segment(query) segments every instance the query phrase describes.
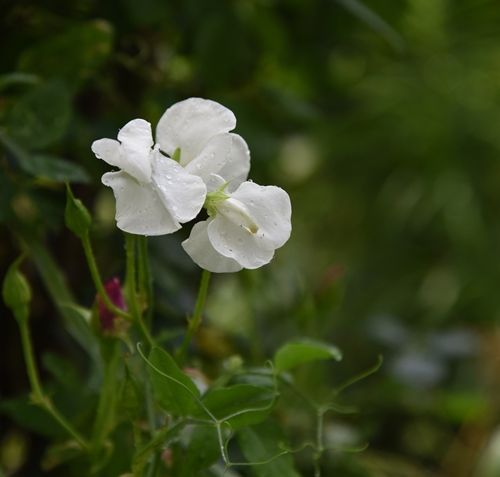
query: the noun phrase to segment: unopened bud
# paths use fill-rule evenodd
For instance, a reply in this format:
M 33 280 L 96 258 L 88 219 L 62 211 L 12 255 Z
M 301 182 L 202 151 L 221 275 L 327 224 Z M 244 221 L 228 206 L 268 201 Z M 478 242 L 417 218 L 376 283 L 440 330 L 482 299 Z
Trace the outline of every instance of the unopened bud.
M 98 313 L 100 325 L 103 332 L 107 334 L 116 335 L 125 331 L 128 326 L 128 323 L 120 317 L 116 315 L 113 311 L 108 309 L 106 305 L 100 296 L 97 297 L 98 307 Z M 115 277 L 105 283 L 104 288 L 111 302 L 118 308 L 124 311 L 127 311 L 127 307 L 125 301 L 121 285 L 119 278 Z
M 91 223 L 91 216 L 88 210 L 80 200 L 75 198 L 69 185 L 67 185 L 67 198 L 65 212 L 65 222 L 67 227 L 76 235 L 81 239 L 87 234 Z
M 31 300 L 31 289 L 29 284 L 25 277 L 19 270 L 19 266 L 23 259 L 22 256 L 11 265 L 6 274 L 3 283 L 2 295 L 5 303 L 13 312 L 17 320 L 22 320 L 27 319 L 29 310 L 29 304 Z

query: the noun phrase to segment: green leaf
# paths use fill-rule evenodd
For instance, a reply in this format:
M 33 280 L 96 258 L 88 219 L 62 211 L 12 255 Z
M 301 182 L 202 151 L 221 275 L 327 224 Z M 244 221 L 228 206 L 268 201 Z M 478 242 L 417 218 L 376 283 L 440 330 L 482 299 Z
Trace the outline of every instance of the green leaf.
M 6 415 L 22 428 L 30 430 L 41 435 L 53 438 L 56 437 L 66 437 L 65 431 L 61 427 L 46 411 L 37 406 L 33 406 L 33 403 L 27 397 L 5 400 L 0 401 L 0 415 Z
M 76 235 L 81 239 L 87 235 L 91 224 L 91 216 L 87 209 L 80 200 L 75 198 L 68 184 L 67 186 L 67 198 L 65 212 L 65 218 L 66 226 Z
M 89 181 L 89 177 L 86 171 L 79 165 L 51 155 L 45 154 L 31 154 L 27 151 L 13 139 L 0 130 L 0 141 L 9 151 L 15 158 L 20 168 L 25 172 L 38 178 L 59 182 L 79 182 L 83 183 Z
M 172 474 L 181 477 L 189 477 L 198 476 L 200 471 L 208 468 L 220 458 L 220 451 L 216 428 L 212 425 L 193 425 L 184 429 L 180 438 L 182 446 L 178 446 L 173 460 L 174 466 Z
M 128 365 L 126 363 L 125 368 L 125 378 L 121 386 L 120 401 L 118 410 L 119 414 L 124 416 L 131 421 L 138 419 L 143 409 L 144 397 L 144 391 L 139 383 L 138 383 Z
M 184 416 L 192 414 L 198 405 L 200 393 L 193 381 L 185 374 L 181 371 L 170 354 L 158 347 L 154 347 L 151 351 L 148 359 L 149 369 L 149 373 L 155 395 L 161 407 L 170 414 Z
M 334 359 L 339 362 L 342 358 L 342 353 L 337 347 L 323 343 L 310 340 L 291 342 L 284 345 L 276 352 L 274 359 L 274 364 L 278 372 L 286 371 L 299 365 L 313 361 Z
M 75 302 L 73 295 L 67 284 L 65 277 L 53 257 L 45 246 L 35 240 L 35 238 L 27 233 L 18 231 L 30 255 L 30 258 L 34 263 L 45 287 L 57 309 L 59 314 L 64 318 L 64 327 L 70 334 L 92 358 L 94 365 L 92 368 L 93 372 L 99 372 L 99 364 L 101 360 L 96 338 L 91 329 L 87 320 L 82 314 L 79 307 Z
M 238 432 L 238 441 L 245 457 L 250 464 L 255 463 L 251 466 L 252 474 L 256 477 L 275 477 L 279 476 L 294 477 L 300 477 L 294 466 L 292 456 L 284 451 L 282 446 L 284 438 L 276 423 L 266 422 L 254 427 L 242 429 Z
M 169 427 L 165 427 L 159 430 L 149 442 L 137 449 L 133 457 L 132 464 L 133 475 L 143 475 L 143 470 L 153 453 L 161 447 L 163 447 L 173 440 L 177 438 L 179 433 L 183 428 L 186 422 L 181 422 Z
M 65 442 L 52 445 L 48 447 L 41 463 L 41 466 L 44 471 L 49 471 L 57 467 L 82 454 L 82 450 L 76 441 L 65 441 Z
M 379 15 L 374 11 L 358 0 L 338 0 L 336 1 L 352 14 L 367 25 L 373 30 L 383 37 L 396 51 L 401 52 L 405 49 L 405 42 L 399 33 L 395 30 Z
M 53 36 L 42 42 L 24 51 L 20 58 L 19 69 L 24 72 L 35 73 L 47 78 L 54 77 L 62 78 L 75 89 L 84 81 L 93 75 L 98 68 L 109 55 L 112 49 L 113 31 L 110 24 L 102 20 L 93 20 L 70 28 L 60 34 Z
M 22 73 L 18 72 L 11 72 L 13 73 L 8 73 L 0 75 L 0 91 L 4 90 L 12 85 L 29 85 L 38 84 L 39 80 L 38 76 L 31 74 Z
M 19 271 L 19 266 L 25 257 L 21 256 L 10 266 L 3 281 L 2 296 L 5 303 L 12 311 L 17 321 L 27 320 L 29 313 L 29 304 L 31 300 L 31 289 L 29 284 L 24 275 Z
M 35 86 L 20 98 L 6 114 L 5 122 L 9 136 L 22 145 L 27 149 L 40 149 L 56 142 L 65 134 L 71 115 L 71 99 L 67 87 L 59 81 L 50 81 Z
M 203 403 L 218 420 L 222 421 L 226 421 L 230 424 L 231 428 L 235 429 L 255 424 L 265 419 L 269 414 L 277 397 L 277 393 L 274 389 L 266 387 L 260 387 L 247 384 L 238 384 L 229 387 L 210 390 L 203 398 Z
M 30 157 L 28 161 L 23 162 L 21 165 L 24 171 L 38 178 L 45 179 L 57 182 L 74 182 L 85 183 L 89 181 L 89 177 L 86 171 L 79 165 L 51 155 L 45 154 L 35 154 Z

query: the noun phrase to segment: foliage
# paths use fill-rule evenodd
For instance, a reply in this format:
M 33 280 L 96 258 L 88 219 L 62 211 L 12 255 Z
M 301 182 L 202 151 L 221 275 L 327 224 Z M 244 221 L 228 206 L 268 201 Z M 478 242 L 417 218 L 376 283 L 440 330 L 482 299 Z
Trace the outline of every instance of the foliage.
M 225 462 L 228 475 L 310 475 L 315 471 L 348 477 L 444 475 L 486 477 L 498 468 L 497 288 L 500 272 L 495 256 L 498 246 L 500 202 L 498 26 L 500 11 L 495 1 L 456 0 L 360 1 L 349 0 L 195 1 L 130 0 L 57 2 L 12 2 L 2 10 L 0 53 L 0 205 L 2 277 L 21 251 L 26 256 L 20 268 L 32 287 L 31 334 L 42 383 L 37 407 L 30 400 L 17 322 L 4 310 L 1 335 L 0 475 L 77 475 L 93 461 L 93 474 L 111 476 L 153 469 L 177 475 L 220 475 Z M 150 276 L 138 244 L 137 304 L 161 351 L 149 352 L 148 340 L 137 325 L 130 330 L 131 342 L 100 334 L 94 307 L 97 271 L 104 278 L 126 275 L 122 239 L 114 226 L 112 200 L 98 181 L 106 167 L 94 158 L 89 145 L 99 137 L 113 137 L 128 118 L 141 117 L 155 123 L 168 105 L 192 95 L 214 99 L 233 109 L 252 152 L 256 179 L 286 187 L 293 199 L 293 238 L 268 268 L 214 278 L 203 321 L 186 362 L 199 371 L 196 379 L 175 360 L 187 317 L 193 307 L 198 271 L 181 252 L 181 236 L 149 239 Z M 78 239 L 65 226 L 66 182 L 92 215 L 91 236 L 96 265 L 92 276 L 87 270 Z M 385 360 L 380 372 L 336 396 L 335 392 L 383 353 Z M 64 415 L 89 442 L 87 452 L 46 411 L 52 407 Z M 209 381 L 207 394 L 197 391 L 196 380 Z M 343 351 L 343 362 L 332 362 L 339 354 L 333 343 Z M 134 342 L 144 343 L 143 359 Z M 322 443 L 315 435 L 322 428 Z

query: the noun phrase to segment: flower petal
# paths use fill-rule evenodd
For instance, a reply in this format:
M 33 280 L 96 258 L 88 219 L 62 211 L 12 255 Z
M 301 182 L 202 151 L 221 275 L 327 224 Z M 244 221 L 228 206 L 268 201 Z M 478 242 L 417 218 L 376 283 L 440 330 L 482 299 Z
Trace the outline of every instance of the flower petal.
M 105 138 L 94 141 L 90 147 L 96 156 L 96 157 L 103 160 L 110 165 L 117 167 L 121 167 L 121 146 L 119 142 L 112 139 Z
M 120 130 L 118 134 L 118 140 L 128 149 L 139 151 L 149 150 L 153 145 L 153 141 L 151 125 L 148 121 L 141 119 L 135 119 L 130 121 L 124 126 Z
M 151 149 L 153 143 L 150 123 L 141 119 L 135 119 L 126 124 L 118 133 L 118 138 L 121 142 L 107 138 L 94 141 L 91 147 L 95 155 L 109 164 L 113 166 L 118 167 L 141 182 L 146 183 L 150 181 L 151 173 L 150 155 Z
M 127 172 L 141 182 L 149 182 L 151 178 L 151 149 L 153 142 L 152 132 L 150 123 L 141 119 L 134 119 L 126 124 L 118 133 L 118 139 L 122 144 L 122 151 L 123 163 L 121 167 L 125 172 Z
M 270 262 L 274 254 L 274 250 L 263 238 L 261 234 L 252 234 L 246 229 L 235 224 L 222 215 L 217 215 L 208 225 L 207 231 L 209 239 L 214 249 L 225 257 L 232 258 L 245 268 L 252 269 L 258 268 Z
M 233 113 L 228 109 L 216 102 L 200 98 L 191 98 L 179 102 L 168 108 L 160 119 L 156 131 L 156 140 L 164 151 L 171 157 L 178 147 L 181 151 L 180 163 L 184 166 L 200 153 L 210 139 L 214 136 L 234 129 L 236 125 L 236 119 Z
M 231 133 L 225 133 L 212 137 L 200 153 L 190 162 L 186 166 L 186 170 L 201 177 L 207 184 L 211 174 L 216 174 L 224 178 L 225 181 L 229 183 L 227 188 L 230 192 L 236 189 L 247 178 L 250 168 L 250 153 L 247 144 L 239 135 Z
M 287 192 L 280 188 L 275 186 L 261 186 L 252 182 L 245 182 L 232 194 L 232 198 L 239 200 L 246 206 L 250 215 L 259 228 L 259 234 L 262 234 L 264 240 L 272 243 L 273 248 L 279 248 L 289 239 L 291 232 L 291 205 L 289 196 Z
M 207 228 L 209 221 L 203 221 L 195 224 L 191 231 L 190 237 L 181 243 L 183 247 L 197 265 L 206 270 L 217 273 L 226 273 L 239 271 L 243 267 L 233 259 L 225 257 L 217 252 L 213 247 L 208 237 Z
M 165 156 L 157 148 L 153 152 L 153 182 L 160 197 L 164 205 L 175 219 L 182 223 L 193 219 L 200 211 L 204 203 L 206 195 L 206 187 L 203 181 L 200 177 L 190 174 L 177 162 Z
M 160 235 L 174 232 L 180 228 L 179 222 L 175 220 L 164 206 L 160 198 L 150 185 L 145 185 L 141 184 L 125 172 L 108 172 L 102 176 L 102 183 L 112 188 L 116 199 L 116 217 L 117 225 L 122 231 L 140 235 Z

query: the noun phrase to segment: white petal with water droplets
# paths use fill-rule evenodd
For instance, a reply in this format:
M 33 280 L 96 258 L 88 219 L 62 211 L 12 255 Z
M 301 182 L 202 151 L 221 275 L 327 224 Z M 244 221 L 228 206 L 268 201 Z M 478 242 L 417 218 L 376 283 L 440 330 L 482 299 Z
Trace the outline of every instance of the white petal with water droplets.
M 254 234 L 250 232 L 245 228 L 238 225 L 231 221 L 223 215 L 217 214 L 213 220 L 208 225 L 207 231 L 210 242 L 214 249 L 224 256 L 235 260 L 245 268 L 252 269 L 258 268 L 268 263 L 272 258 L 274 254 L 274 249 L 263 237 L 259 232 Z
M 230 110 L 216 102 L 200 98 L 191 98 L 179 102 L 168 108 L 160 119 L 156 131 L 156 140 L 162 150 L 172 157 L 176 149 L 180 148 L 181 152 L 180 163 L 184 166 L 200 153 L 210 139 L 214 136 L 231 131 L 236 125 L 236 118 Z
M 225 186 L 226 182 L 222 177 L 216 174 L 211 174 L 206 182 L 207 192 L 212 192 L 222 188 Z
M 111 165 L 118 167 L 141 182 L 146 183 L 150 181 L 151 175 L 151 149 L 153 142 L 150 122 L 140 119 L 134 119 L 126 124 L 118 133 L 118 138 L 121 142 L 106 138 L 94 141 L 91 147 L 96 156 Z
M 219 254 L 214 248 L 210 242 L 207 231 L 207 227 L 211 220 L 199 222 L 195 224 L 188 239 L 182 242 L 183 247 L 197 265 L 206 270 L 217 273 L 227 273 L 239 271 L 243 268 L 237 261 Z
M 259 232 L 264 238 L 266 242 L 270 242 L 274 248 L 279 248 L 289 239 L 291 232 L 291 204 L 289 196 L 287 192 L 280 188 L 275 186 L 262 186 L 252 182 L 245 182 L 232 194 L 232 198 L 238 200 L 244 204 L 248 212 L 259 228 Z
M 199 154 L 190 162 L 185 166 L 186 170 L 201 177 L 207 185 L 211 174 L 216 174 L 224 178 L 228 185 L 228 189 L 230 192 L 234 190 L 247 178 L 250 168 L 250 153 L 247 144 L 239 135 L 231 133 L 216 135 L 210 140 Z
M 206 187 L 203 181 L 200 177 L 190 174 L 180 165 L 175 161 L 165 156 L 156 148 L 153 153 L 153 182 L 158 193 L 161 198 L 164 205 L 178 222 L 186 222 L 193 219 L 200 211 L 206 198 Z
M 96 157 L 103 160 L 110 165 L 121 168 L 122 164 L 121 155 L 121 144 L 116 140 L 105 138 L 93 141 L 91 148 L 94 153 Z
M 144 235 L 161 235 L 174 232 L 180 228 L 179 222 L 173 218 L 164 206 L 162 201 L 158 195 L 150 185 L 142 185 L 124 171 L 118 172 L 110 172 L 103 175 L 102 180 L 103 184 L 112 188 L 116 199 L 116 216 L 117 226 L 122 230 L 133 234 Z

